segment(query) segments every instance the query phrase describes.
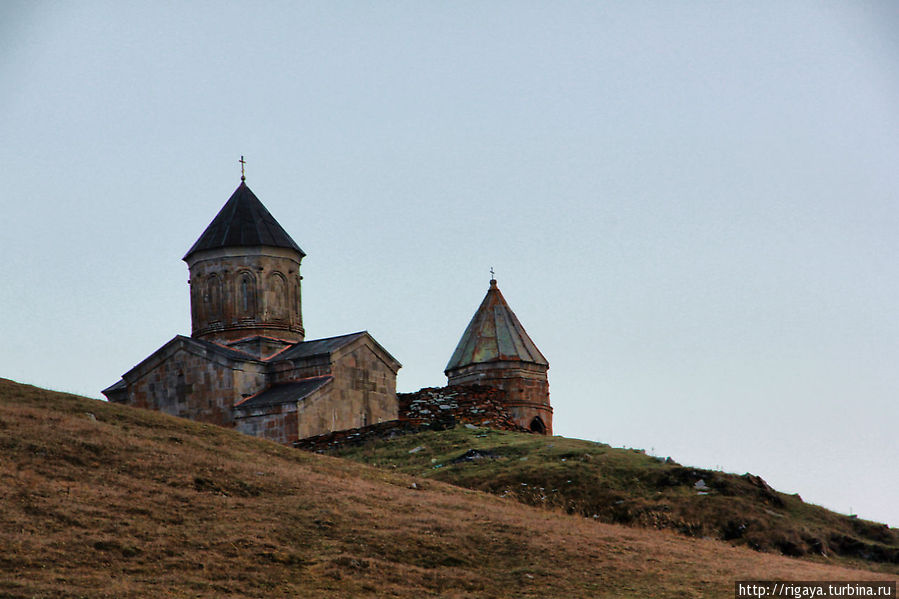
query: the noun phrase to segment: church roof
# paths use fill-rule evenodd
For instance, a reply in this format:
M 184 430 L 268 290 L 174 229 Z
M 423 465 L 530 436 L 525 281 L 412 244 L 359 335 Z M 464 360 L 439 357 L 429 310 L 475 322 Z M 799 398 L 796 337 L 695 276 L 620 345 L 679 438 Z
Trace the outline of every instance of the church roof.
M 241 182 L 239 186 L 200 237 L 185 255 L 184 260 L 194 253 L 199 251 L 227 247 L 266 246 L 292 249 L 305 256 L 304 252 L 274 218 L 245 183 Z
M 491 279 L 487 294 L 470 322 L 458 344 L 445 370 L 449 371 L 473 364 L 497 361 L 519 361 L 548 366 L 548 362 L 528 335 L 500 292 L 495 280 Z
M 354 333 L 323 339 L 299 342 L 277 354 L 270 361 L 287 360 L 293 360 L 322 355 L 327 355 L 349 343 L 365 335 L 365 331 Z
M 242 361 L 257 361 L 258 357 L 252 355 L 245 352 L 203 339 L 178 335 L 175 339 L 182 339 L 185 343 L 205 347 L 210 352 L 235 360 Z
M 294 382 L 276 384 L 236 404 L 235 408 L 245 409 L 250 408 L 258 408 L 299 401 L 333 380 L 333 376 L 318 376 L 304 379 Z
M 285 360 L 291 360 L 296 361 L 321 356 L 328 356 L 346 346 L 361 338 L 367 338 L 380 354 L 382 359 L 395 371 L 403 366 L 366 331 L 361 331 L 355 333 L 315 340 L 299 342 L 270 357 L 265 361 L 273 363 Z

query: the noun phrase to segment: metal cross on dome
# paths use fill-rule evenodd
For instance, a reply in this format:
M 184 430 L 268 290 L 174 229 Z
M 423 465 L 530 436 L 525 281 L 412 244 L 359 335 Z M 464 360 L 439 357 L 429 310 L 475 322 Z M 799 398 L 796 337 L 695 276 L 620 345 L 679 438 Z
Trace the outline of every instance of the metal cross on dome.
M 491 265 L 490 271 L 491 277 L 491 281 L 495 280 L 495 274 L 494 269 Z
M 246 162 L 243 155 L 241 155 L 239 162 L 241 165 L 241 181 L 245 181 L 245 166 Z

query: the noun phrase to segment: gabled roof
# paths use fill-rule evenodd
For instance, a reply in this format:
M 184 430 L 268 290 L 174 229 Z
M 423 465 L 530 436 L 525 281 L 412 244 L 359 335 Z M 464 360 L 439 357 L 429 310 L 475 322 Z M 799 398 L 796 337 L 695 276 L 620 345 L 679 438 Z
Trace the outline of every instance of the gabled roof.
M 346 346 L 362 338 L 367 338 L 374 347 L 376 355 L 395 372 L 403 365 L 398 361 L 366 331 L 362 331 L 345 335 L 309 341 L 299 342 L 264 360 L 269 363 L 276 363 L 283 360 L 296 361 L 322 356 L 328 356 Z
M 299 381 L 274 385 L 236 404 L 235 408 L 242 409 L 257 408 L 299 401 L 334 379 L 331 375 L 306 378 Z
M 291 360 L 306 358 L 322 355 L 327 355 L 367 334 L 364 331 L 340 336 L 297 343 L 272 357 L 270 361 Z
M 327 355 L 365 335 L 365 331 L 340 336 L 297 343 L 272 357 L 270 361 L 287 360 L 293 360 L 322 355 Z
M 188 343 L 204 347 L 211 352 L 233 360 L 254 361 L 259 361 L 257 357 L 245 352 L 203 339 L 179 335 L 175 338 L 182 339 Z
M 198 251 L 229 247 L 266 246 L 292 249 L 305 256 L 303 251 L 274 218 L 243 181 L 200 237 L 182 259 L 186 260 L 192 254 Z
M 103 390 L 104 395 L 107 391 L 113 392 L 127 387 L 128 382 L 145 374 L 158 366 L 176 352 L 183 350 L 213 362 L 231 364 L 237 362 L 262 364 L 261 360 L 249 354 L 205 340 L 177 335 L 172 339 L 125 373 L 120 381 Z
M 530 338 L 497 287 L 496 280 L 491 280 L 487 294 L 466 329 L 444 371 L 449 371 L 472 364 L 499 361 L 519 361 L 548 366 L 548 362 Z

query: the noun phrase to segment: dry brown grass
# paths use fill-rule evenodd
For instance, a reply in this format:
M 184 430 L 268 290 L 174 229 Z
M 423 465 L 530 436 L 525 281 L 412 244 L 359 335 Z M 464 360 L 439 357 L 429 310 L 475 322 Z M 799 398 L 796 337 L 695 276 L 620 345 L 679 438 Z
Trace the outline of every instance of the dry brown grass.
M 218 428 L 0 380 L 0 597 L 281 597 L 314 594 L 319 597 L 731 597 L 734 579 L 876 579 L 879 575 L 758 553 L 712 541 L 688 539 L 670 533 L 618 527 L 532 508 L 478 492 L 286 448 Z

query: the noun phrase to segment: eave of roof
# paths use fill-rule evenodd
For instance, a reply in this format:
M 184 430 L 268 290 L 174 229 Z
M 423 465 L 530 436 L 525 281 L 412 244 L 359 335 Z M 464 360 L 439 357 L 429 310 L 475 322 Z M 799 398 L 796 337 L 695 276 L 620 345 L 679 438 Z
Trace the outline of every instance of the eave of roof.
M 118 379 L 120 380 L 100 392 L 105 395 L 111 392 L 115 392 L 121 390 L 127 389 L 127 383 L 122 379 Z
M 234 405 L 235 409 L 252 409 L 300 401 L 333 380 L 333 376 L 319 376 L 308 378 L 293 382 L 276 384 Z

